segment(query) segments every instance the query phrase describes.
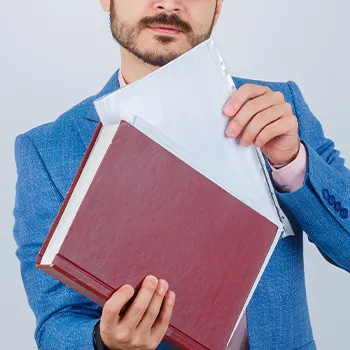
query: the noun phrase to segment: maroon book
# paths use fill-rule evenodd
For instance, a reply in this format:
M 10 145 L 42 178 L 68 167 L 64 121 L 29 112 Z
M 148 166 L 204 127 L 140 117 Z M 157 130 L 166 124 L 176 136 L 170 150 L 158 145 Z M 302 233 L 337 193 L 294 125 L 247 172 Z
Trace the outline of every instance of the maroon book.
M 71 208 L 77 200 L 74 196 L 84 185 L 79 182 L 87 163 L 98 151 L 94 146 L 100 138 L 101 123 L 97 128 L 90 145 L 69 191 L 37 258 L 38 267 L 102 306 L 120 286 L 127 283 L 138 289 L 145 276 L 149 274 L 166 279 L 177 297 L 171 323 L 166 336 L 170 341 L 184 349 L 203 349 L 224 350 L 255 283 L 274 244 L 278 227 L 198 172 L 127 122 L 123 120 L 109 143 L 75 214 Z

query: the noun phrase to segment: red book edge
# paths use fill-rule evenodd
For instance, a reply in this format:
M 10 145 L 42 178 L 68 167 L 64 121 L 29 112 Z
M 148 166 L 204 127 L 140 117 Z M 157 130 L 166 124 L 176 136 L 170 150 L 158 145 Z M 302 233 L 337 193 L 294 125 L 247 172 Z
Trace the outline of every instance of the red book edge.
M 96 141 L 102 128 L 102 123 L 99 122 L 94 133 L 71 185 L 51 227 L 37 256 L 36 261 L 36 267 L 63 283 L 102 307 L 115 291 L 107 285 L 62 256 L 57 253 L 51 265 L 41 265 L 42 258 L 65 210 L 86 164 Z M 165 338 L 177 345 L 186 350 L 210 350 L 193 339 L 187 336 L 179 330 L 171 325 L 169 325 Z M 121 120 L 121 123 L 126 122 Z
M 97 126 L 90 143 L 83 158 L 75 176 L 72 183 L 60 208 L 57 214 L 48 234 L 46 237 L 44 242 L 38 254 L 36 261 L 36 267 L 40 268 L 46 265 L 41 265 L 41 261 L 44 254 L 54 233 L 63 214 L 67 206 L 73 192 L 81 175 L 90 155 L 95 143 L 102 128 L 102 123 L 99 123 Z

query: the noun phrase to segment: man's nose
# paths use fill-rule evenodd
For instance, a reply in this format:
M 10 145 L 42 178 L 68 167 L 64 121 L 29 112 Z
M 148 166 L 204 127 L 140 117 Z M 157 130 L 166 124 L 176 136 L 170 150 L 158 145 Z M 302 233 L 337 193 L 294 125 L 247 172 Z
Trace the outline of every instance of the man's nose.
M 164 12 L 164 11 L 170 13 L 177 13 L 181 12 L 182 6 L 182 0 L 159 0 L 155 1 L 155 8 Z

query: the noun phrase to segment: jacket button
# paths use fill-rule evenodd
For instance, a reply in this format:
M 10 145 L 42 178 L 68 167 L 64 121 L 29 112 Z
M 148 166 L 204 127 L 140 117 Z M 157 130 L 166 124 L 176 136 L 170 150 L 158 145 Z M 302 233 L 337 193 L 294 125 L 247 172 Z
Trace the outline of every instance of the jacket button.
M 342 209 L 341 203 L 340 202 L 336 202 L 334 205 L 335 211 L 338 212 Z
M 329 198 L 329 191 L 327 189 L 323 189 L 323 195 L 326 200 L 330 199 Z
M 348 209 L 344 208 L 342 210 L 341 208 L 340 215 L 341 217 L 345 219 L 348 218 Z
M 330 195 L 328 201 L 329 204 L 333 206 L 334 205 L 336 201 L 334 196 L 332 195 Z

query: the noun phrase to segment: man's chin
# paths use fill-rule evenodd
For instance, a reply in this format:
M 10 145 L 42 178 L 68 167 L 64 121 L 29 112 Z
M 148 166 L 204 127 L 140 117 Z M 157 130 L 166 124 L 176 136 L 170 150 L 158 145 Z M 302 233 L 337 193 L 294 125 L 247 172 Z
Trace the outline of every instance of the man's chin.
M 147 53 L 153 52 L 153 53 L 158 55 L 159 56 L 174 56 L 178 57 L 185 53 L 186 52 L 191 48 L 189 44 L 184 42 L 180 42 L 176 41 L 167 43 L 160 42 L 156 39 L 149 41 L 147 45 L 143 45 L 145 44 L 139 46 L 141 52 L 149 52 Z
M 183 33 L 178 34 L 174 35 L 169 35 L 156 32 L 149 28 L 142 31 L 137 40 L 140 46 L 147 46 L 148 48 L 152 47 L 154 49 L 161 47 L 175 49 L 179 50 L 182 47 L 189 46 L 190 44 L 187 36 Z M 147 43 L 147 45 L 144 44 Z

